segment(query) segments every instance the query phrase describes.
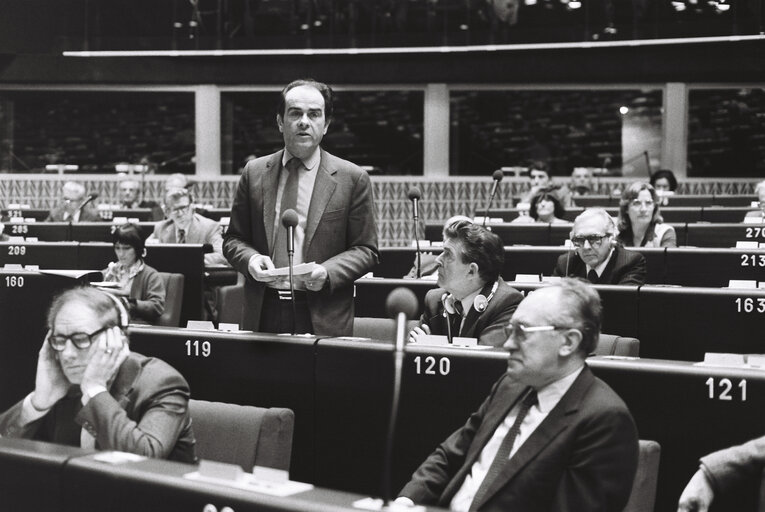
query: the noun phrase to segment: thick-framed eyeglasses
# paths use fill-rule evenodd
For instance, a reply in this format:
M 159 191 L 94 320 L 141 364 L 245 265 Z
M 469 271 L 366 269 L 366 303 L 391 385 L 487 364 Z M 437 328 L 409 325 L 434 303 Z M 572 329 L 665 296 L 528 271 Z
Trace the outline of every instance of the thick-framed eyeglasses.
M 191 204 L 187 204 L 185 205 L 184 205 L 169 209 L 169 213 L 173 215 L 181 215 L 187 213 L 191 207 Z
M 644 207 L 648 209 L 652 209 L 656 203 L 652 200 L 642 201 L 637 199 L 633 199 L 635 200 L 630 201 L 630 206 L 634 207 L 635 208 L 639 208 Z
M 113 325 L 107 325 L 90 334 L 84 333 L 74 333 L 68 336 L 54 335 L 49 336 L 48 339 L 49 344 L 54 351 L 60 352 L 65 349 L 67 341 L 71 341 L 76 348 L 80 350 L 86 349 L 90 347 L 96 337 L 103 332 L 115 326 Z
M 610 237 L 612 235 L 608 234 L 601 235 L 593 234 L 595 235 L 575 236 L 571 237 L 571 241 L 574 246 L 578 248 L 584 247 L 586 241 L 591 247 L 596 248 L 601 246 L 605 239 Z
M 541 332 L 545 332 L 571 329 L 568 327 L 562 327 L 550 325 L 536 326 L 527 326 L 520 323 L 509 322 L 504 328 L 504 333 L 507 338 L 512 338 L 519 342 L 525 341 L 530 334 Z

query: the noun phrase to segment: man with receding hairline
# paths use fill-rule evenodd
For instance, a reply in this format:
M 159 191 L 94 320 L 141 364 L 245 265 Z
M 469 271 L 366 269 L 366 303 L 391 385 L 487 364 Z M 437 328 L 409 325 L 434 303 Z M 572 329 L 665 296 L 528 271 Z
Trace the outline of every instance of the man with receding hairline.
M 578 279 L 564 279 L 559 283 L 534 290 L 520 303 L 507 327 L 508 369 L 492 389 L 488 397 L 468 421 L 441 444 L 416 471 L 400 493 L 397 503 L 440 506 L 461 512 L 476 510 L 496 512 L 621 511 L 629 499 L 638 461 L 638 439 L 636 427 L 625 404 L 608 385 L 593 375 L 584 361 L 596 346 L 600 332 L 602 307 L 597 292 L 589 285 Z
M 92 202 L 83 207 L 82 206 L 87 198 L 86 190 L 83 184 L 75 181 L 66 181 L 62 188 L 62 197 L 60 203 L 50 211 L 49 216 L 44 220 L 47 222 L 97 222 L 102 221 Z
M 570 235 L 570 239 L 576 252 L 569 251 L 559 257 L 553 272 L 554 276 L 578 277 L 589 281 L 594 284 L 645 285 L 647 271 L 645 257 L 638 252 L 627 250 L 614 240 L 615 226 L 611 216 L 602 208 L 588 208 L 575 219 Z

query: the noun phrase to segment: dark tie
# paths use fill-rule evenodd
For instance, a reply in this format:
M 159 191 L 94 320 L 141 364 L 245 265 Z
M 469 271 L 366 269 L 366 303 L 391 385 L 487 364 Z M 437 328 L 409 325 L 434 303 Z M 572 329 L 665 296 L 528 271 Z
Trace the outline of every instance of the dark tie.
M 182 244 L 184 244 L 186 241 L 185 230 L 181 229 L 179 229 L 178 232 L 177 243 Z
M 454 300 L 454 308 L 456 312 L 455 318 L 453 320 L 453 328 L 454 336 L 459 336 L 461 328 L 463 317 L 463 313 L 464 311 L 462 303 L 460 300 Z
M 587 277 L 588 279 L 591 283 L 596 284 L 599 282 L 599 277 L 597 273 L 594 269 L 592 269 L 588 272 Z
M 281 202 L 279 218 L 277 220 L 277 232 L 274 243 L 274 253 L 273 262 L 276 268 L 285 267 L 289 265 L 287 246 L 287 230 L 282 224 L 281 220 L 282 216 L 286 210 L 291 209 L 296 210 L 297 206 L 298 188 L 298 171 L 302 164 L 301 160 L 297 158 L 293 158 L 285 164 L 288 175 L 283 192 Z
M 532 388 L 521 401 L 514 423 L 503 440 L 497 453 L 484 479 L 476 493 L 470 508 L 473 511 L 474 505 L 480 503 L 488 489 L 494 481 L 499 475 L 509 457 L 523 421 L 527 415 L 531 407 L 537 403 L 537 394 Z

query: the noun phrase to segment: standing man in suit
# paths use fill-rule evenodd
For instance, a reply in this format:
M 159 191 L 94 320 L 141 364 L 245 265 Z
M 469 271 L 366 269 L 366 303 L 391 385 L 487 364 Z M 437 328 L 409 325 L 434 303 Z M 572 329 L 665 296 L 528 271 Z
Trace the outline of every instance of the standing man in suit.
M 92 202 L 84 204 L 87 199 L 85 187 L 80 182 L 68 181 L 62 186 L 62 196 L 60 204 L 52 209 L 45 221 L 48 222 L 98 222 L 102 221 Z
M 645 284 L 647 270 L 644 255 L 627 249 L 614 242 L 615 228 L 613 220 L 603 208 L 588 208 L 575 219 L 570 238 L 576 250 L 574 255 L 569 251 L 558 258 L 553 275 L 558 276 L 578 277 L 589 280 L 592 284 L 611 284 L 640 285 Z
M 502 346 L 506 340 L 504 329 L 523 297 L 521 293 L 506 284 L 500 276 L 504 261 L 504 250 L 500 237 L 469 220 L 456 220 L 443 229 L 444 250 L 436 259 L 439 287 L 426 293 L 425 310 L 420 320 L 420 325 L 410 332 L 409 341 L 416 342 L 420 336 L 429 334 L 446 335 L 451 339 L 456 336 L 477 338 L 480 345 Z
M 602 308 L 596 290 L 579 280 L 563 279 L 560 283 L 534 291 L 521 302 L 507 327 L 508 370 L 494 386 L 489 396 L 465 424 L 442 443 L 417 470 L 400 493 L 397 503 L 433 505 L 457 511 L 621 511 L 628 501 L 638 463 L 638 440 L 636 428 L 626 405 L 607 384 L 595 377 L 585 363 L 586 356 L 596 347 L 600 330 Z
M 164 199 L 163 207 L 167 220 L 157 223 L 152 234 L 146 241 L 147 245 L 161 243 L 209 244 L 212 248 L 212 252 L 204 255 L 206 266 L 221 264 L 227 264 L 227 260 L 223 257 L 222 250 L 223 239 L 221 226 L 218 222 L 200 215 L 194 212 L 191 195 L 186 188 L 175 188 L 167 192 Z
M 372 269 L 378 260 L 377 236 L 371 183 L 367 174 L 354 164 L 336 157 L 319 148 L 330 124 L 333 110 L 333 91 L 328 85 L 312 80 L 296 80 L 282 90 L 276 121 L 284 139 L 285 149 L 248 162 L 242 174 L 232 208 L 230 225 L 224 240 L 224 253 L 233 266 L 246 276 L 242 328 L 265 332 L 302 332 L 309 332 L 321 335 L 343 336 L 352 334 L 354 281 Z M 296 276 L 295 290 L 296 315 L 293 319 L 291 297 L 287 280 L 270 275 L 270 269 L 287 266 L 287 230 L 282 226 L 281 217 L 286 209 L 296 210 L 299 224 L 295 228 L 294 264 L 314 261 L 317 265 L 311 273 Z

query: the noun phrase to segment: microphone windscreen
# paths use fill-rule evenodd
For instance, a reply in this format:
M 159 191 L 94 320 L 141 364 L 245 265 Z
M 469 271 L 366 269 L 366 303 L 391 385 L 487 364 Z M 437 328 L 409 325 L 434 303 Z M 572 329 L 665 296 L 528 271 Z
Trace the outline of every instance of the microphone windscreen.
M 415 186 L 416 187 L 411 187 L 408 192 L 408 196 L 409 200 L 420 199 L 421 197 L 421 192 L 419 188 Z
M 502 181 L 504 174 L 502 170 L 495 170 L 492 176 L 494 181 Z
M 93 193 L 88 195 L 91 197 L 93 201 L 99 197 L 99 194 L 97 193 Z
M 298 215 L 294 209 L 287 209 L 282 215 L 281 221 L 283 226 L 286 228 L 291 227 L 295 228 L 298 224 Z
M 393 318 L 397 317 L 399 313 L 404 313 L 407 319 L 414 319 L 418 312 L 418 302 L 416 296 L 410 289 L 403 287 L 397 287 L 388 296 L 386 300 L 386 310 L 389 316 Z

